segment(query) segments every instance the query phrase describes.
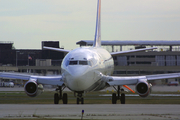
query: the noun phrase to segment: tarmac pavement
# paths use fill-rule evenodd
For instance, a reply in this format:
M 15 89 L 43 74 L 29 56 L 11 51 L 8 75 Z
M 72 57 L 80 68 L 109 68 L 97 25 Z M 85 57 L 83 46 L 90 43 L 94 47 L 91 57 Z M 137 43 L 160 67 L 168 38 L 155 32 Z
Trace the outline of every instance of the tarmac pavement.
M 49 105 L 33 104 L 1 104 L 0 107 L 0 118 L 6 118 L 13 119 L 18 118 L 16 119 L 25 118 L 44 118 L 73 119 L 81 119 L 82 115 L 82 110 L 84 110 L 83 119 L 103 119 L 110 120 L 108 119 L 129 120 L 176 120 L 180 119 L 180 105 L 163 105 L 135 104 L 127 104 L 123 105 L 119 104 L 114 105 L 110 104 L 101 104 L 81 105 L 61 105 L 63 104 L 58 105 L 54 105 L 48 104 Z
M 3 118 L 13 119 L 15 118 L 19 119 L 24 118 L 53 118 L 64 119 L 62 118 L 69 119 L 81 119 L 82 115 L 82 110 L 84 110 L 83 119 L 107 119 L 130 120 L 176 120 L 180 119 L 180 105 L 175 105 L 145 104 L 124 104 L 126 105 L 118 104 L 114 105 L 110 104 L 100 104 L 78 105 L 74 104 L 68 105 L 58 104 L 60 105 L 48 104 L 49 105 L 41 104 L 0 104 L 0 119 Z M 180 90 L 180 86 L 153 86 L 152 90 L 155 91 L 171 91 L 171 92 Z M 19 87 L 15 86 L 17 87 L 11 88 L 0 87 L 0 92 L 13 91 L 24 91 L 24 87 Z M 50 91 L 54 90 L 54 88 L 46 89 L 48 88 L 44 89 Z M 108 88 L 104 90 L 111 90 L 114 88 Z M 129 86 L 133 89 L 134 89 L 134 86 Z M 64 90 L 68 92 L 68 89 Z

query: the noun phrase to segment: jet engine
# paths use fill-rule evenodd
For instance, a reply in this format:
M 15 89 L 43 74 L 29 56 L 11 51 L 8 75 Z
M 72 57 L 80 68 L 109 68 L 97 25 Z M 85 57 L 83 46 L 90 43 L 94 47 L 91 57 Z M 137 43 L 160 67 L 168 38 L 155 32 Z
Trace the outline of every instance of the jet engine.
M 24 87 L 25 91 L 26 94 L 31 97 L 34 97 L 42 93 L 43 93 L 43 85 L 41 84 L 38 85 L 35 81 L 28 81 L 25 85 Z
M 152 85 L 145 81 L 140 81 L 140 82 L 136 84 L 136 90 L 139 95 L 139 96 L 143 97 L 147 97 L 151 92 L 151 87 Z

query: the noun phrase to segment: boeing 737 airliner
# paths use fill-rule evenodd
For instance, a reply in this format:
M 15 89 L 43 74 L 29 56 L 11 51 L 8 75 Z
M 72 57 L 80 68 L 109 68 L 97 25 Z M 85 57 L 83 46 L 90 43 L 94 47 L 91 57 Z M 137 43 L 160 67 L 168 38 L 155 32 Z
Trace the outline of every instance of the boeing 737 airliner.
M 65 57 L 62 62 L 61 69 L 62 74 L 58 76 L 37 76 L 19 73 L 0 72 L 0 77 L 13 78 L 27 80 L 26 85 L 25 83 L 24 89 L 27 95 L 31 97 L 34 97 L 42 93 L 43 89 L 43 85 L 47 84 L 48 85 L 57 85 L 57 93 L 54 94 L 54 103 L 57 104 L 59 103 L 59 100 L 62 100 L 64 105 L 68 103 L 68 97 L 67 93 L 62 93 L 65 87 L 69 88 L 70 90 L 74 92 L 77 99 L 77 104 L 84 104 L 83 93 L 88 92 L 94 91 L 98 91 L 106 88 L 107 87 L 113 86 L 117 92 L 112 94 L 112 104 L 116 104 L 117 100 L 120 100 L 122 104 L 125 104 L 125 95 L 123 91 L 122 87 L 125 87 L 133 92 L 127 85 L 135 85 L 136 91 L 141 97 L 145 97 L 149 95 L 151 90 L 151 84 L 147 82 L 150 80 L 155 80 L 173 78 L 180 78 L 180 73 L 162 74 L 157 75 L 137 76 L 126 77 L 114 76 L 110 76 L 113 72 L 114 66 L 114 62 L 112 56 L 116 56 L 122 54 L 126 54 L 128 53 L 142 51 L 155 49 L 156 48 L 151 48 L 139 49 L 127 51 L 114 52 L 110 53 L 106 50 L 101 47 L 101 0 L 98 0 L 97 7 L 97 14 L 94 43 L 92 47 L 82 47 L 75 49 L 71 51 L 62 49 L 47 47 L 43 48 L 46 49 L 58 51 L 68 53 Z

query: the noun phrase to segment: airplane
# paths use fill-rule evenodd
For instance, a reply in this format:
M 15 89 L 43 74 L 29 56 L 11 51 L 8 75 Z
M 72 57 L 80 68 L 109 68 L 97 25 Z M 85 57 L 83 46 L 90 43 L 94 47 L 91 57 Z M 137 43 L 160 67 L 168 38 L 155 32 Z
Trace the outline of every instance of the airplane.
M 114 69 L 114 65 L 113 56 L 117 56 L 123 54 L 127 54 L 129 53 L 157 49 L 153 47 L 151 48 L 146 48 L 126 51 L 112 52 L 110 53 L 106 50 L 101 47 L 101 0 L 97 0 L 97 14 L 95 32 L 95 36 L 93 46 L 89 47 L 83 47 L 77 48 L 73 50 L 68 50 L 57 48 L 48 47 L 44 47 L 44 49 L 53 50 L 61 52 L 67 53 L 62 62 L 61 67 L 61 75 L 53 76 L 40 76 L 18 73 L 0 72 L 0 77 L 9 78 L 14 78 L 18 79 L 27 80 L 24 86 L 25 93 L 31 97 L 35 97 L 43 92 L 43 85 L 53 85 L 57 86 L 56 91 L 58 92 L 54 94 L 54 104 L 59 104 L 59 101 L 62 100 L 63 104 L 68 104 L 68 97 L 67 93 L 62 93 L 65 87 L 70 89 L 74 94 L 77 99 L 77 104 L 84 104 L 83 93 L 102 90 L 108 87 L 114 87 L 117 93 L 112 93 L 112 104 L 116 104 L 119 99 L 121 102 L 121 104 L 125 104 L 125 95 L 124 91 L 122 87 L 126 88 L 133 92 L 133 90 L 126 85 L 135 85 L 136 92 L 138 93 L 140 97 L 146 97 L 150 94 L 152 85 L 147 81 L 154 80 L 173 78 L 180 78 L 180 73 L 160 74 L 156 75 L 136 76 L 130 76 L 126 77 L 118 76 L 111 76 Z

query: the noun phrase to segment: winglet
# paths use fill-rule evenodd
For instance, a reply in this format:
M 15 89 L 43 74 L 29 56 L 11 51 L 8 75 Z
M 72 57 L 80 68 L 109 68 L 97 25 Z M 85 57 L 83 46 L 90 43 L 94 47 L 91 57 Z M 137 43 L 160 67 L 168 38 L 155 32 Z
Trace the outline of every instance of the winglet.
M 97 13 L 96 24 L 95 37 L 93 45 L 93 47 L 100 47 L 101 45 L 101 0 L 98 0 L 97 7 Z

